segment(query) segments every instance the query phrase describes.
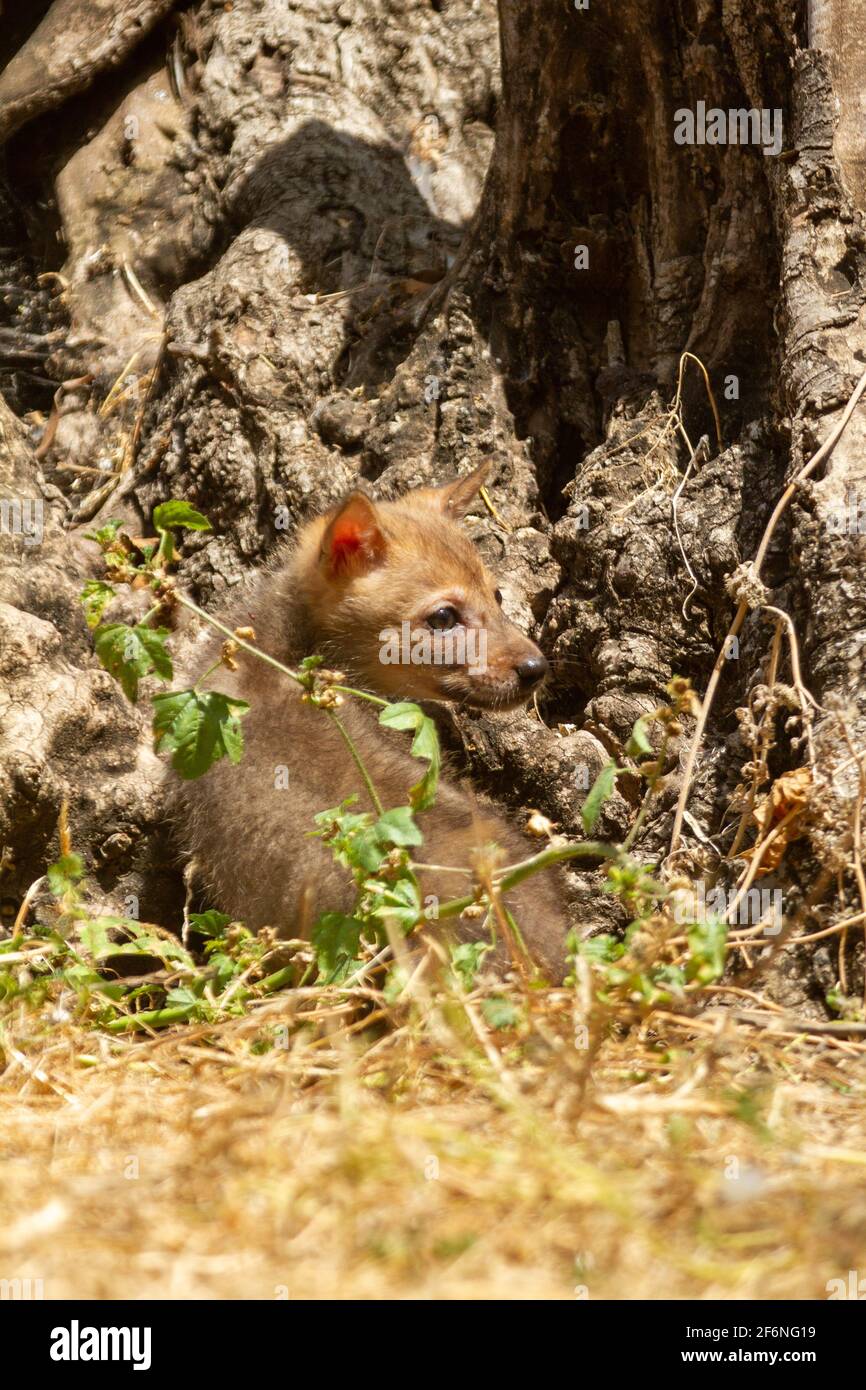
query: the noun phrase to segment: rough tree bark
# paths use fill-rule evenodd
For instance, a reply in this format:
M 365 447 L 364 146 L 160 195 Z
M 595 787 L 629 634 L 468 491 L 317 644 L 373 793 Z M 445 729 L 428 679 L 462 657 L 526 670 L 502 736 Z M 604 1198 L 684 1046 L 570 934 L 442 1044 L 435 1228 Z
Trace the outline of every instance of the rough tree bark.
M 182 495 L 210 515 L 215 532 L 187 542 L 185 570 L 201 601 L 212 604 L 291 527 L 359 481 L 384 495 L 495 459 L 494 512 L 471 519 L 479 543 L 505 580 L 506 605 L 555 658 L 556 679 L 539 718 L 448 717 L 446 733 L 479 778 L 518 807 L 537 806 L 575 835 L 586 785 L 678 673 L 703 691 L 738 604 L 728 580 L 753 558 L 777 497 L 838 422 L 864 363 L 864 0 L 705 0 L 589 2 L 493 0 L 234 0 L 233 5 L 55 1 L 38 28 L 14 31 L 15 53 L 0 83 L 0 131 L 8 135 L 0 265 L 9 327 L 0 329 L 4 497 L 39 492 L 54 523 L 38 549 L 18 541 L 4 568 L 1 840 L 13 857 L 0 890 L 13 900 L 46 865 L 62 795 L 71 796 L 77 837 L 108 896 L 135 892 L 146 912 L 170 919 L 177 883 L 144 716 L 125 705 L 93 661 L 74 597 L 89 562 L 80 537 L 96 517 L 122 516 L 143 535 L 156 502 Z M 792 914 L 817 884 L 835 917 L 859 910 L 855 847 L 866 712 L 862 652 L 866 622 L 861 533 L 836 521 L 862 495 L 863 406 L 824 466 L 800 487 L 775 532 L 750 611 L 710 712 L 674 868 L 716 873 L 750 784 L 748 732 L 761 708 L 776 623 L 783 631 L 767 782 L 813 758 L 809 832 L 791 846 L 778 873 Z M 675 111 L 706 107 L 781 109 L 785 137 L 777 158 L 753 146 L 674 143 Z M 786 955 L 773 985 L 788 1002 L 820 996 L 841 972 L 836 942 Z M 648 854 L 668 847 L 691 733 L 687 727 L 643 841 Z M 807 745 L 779 611 L 794 620 L 805 683 L 817 702 Z M 612 920 L 593 874 L 573 875 L 581 931 Z M 634 814 L 640 783 L 626 776 L 605 811 L 601 833 L 621 834 Z M 840 959 L 849 992 L 863 985 L 858 928 Z M 683 423 L 696 459 L 667 415 L 681 377 Z M 698 365 L 705 364 L 720 412 L 720 440 Z

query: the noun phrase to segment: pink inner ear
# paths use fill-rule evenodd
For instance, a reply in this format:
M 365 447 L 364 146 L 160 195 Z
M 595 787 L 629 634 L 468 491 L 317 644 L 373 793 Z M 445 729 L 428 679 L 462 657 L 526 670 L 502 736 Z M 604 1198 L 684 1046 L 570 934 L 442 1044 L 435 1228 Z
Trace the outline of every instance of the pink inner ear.
M 331 540 L 330 556 L 333 569 L 337 571 L 347 568 L 353 558 L 361 551 L 363 542 L 362 532 L 356 524 L 350 522 L 335 526 Z

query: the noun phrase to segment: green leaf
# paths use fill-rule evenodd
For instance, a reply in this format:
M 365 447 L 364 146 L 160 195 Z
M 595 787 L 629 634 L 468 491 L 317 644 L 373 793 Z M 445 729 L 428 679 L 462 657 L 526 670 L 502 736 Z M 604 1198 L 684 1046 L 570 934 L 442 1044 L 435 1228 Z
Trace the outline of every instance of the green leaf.
M 385 849 L 374 827 L 372 815 L 366 812 L 360 813 L 349 811 L 348 807 L 357 801 L 357 796 L 353 796 L 342 803 L 340 807 L 315 814 L 314 820 L 320 829 L 316 832 L 328 845 L 337 863 L 356 871 L 360 870 L 365 874 L 376 874 L 385 855 Z
M 726 921 L 710 916 L 706 921 L 691 925 L 687 930 L 689 945 L 689 956 L 686 966 L 686 975 L 689 980 L 694 980 L 703 985 L 709 984 L 720 978 L 724 971 L 726 960 L 726 943 L 728 927 Z
M 212 909 L 200 914 L 190 913 L 189 920 L 191 927 L 199 933 L 208 937 L 219 937 L 232 920 L 230 916 Z
M 81 856 L 75 853 L 70 853 L 63 856 L 47 870 L 47 878 L 50 891 L 58 899 L 75 886 L 84 874 L 84 865 Z
M 406 876 L 391 884 L 375 879 L 367 882 L 364 887 L 373 897 L 373 904 L 370 909 L 370 916 L 396 919 L 404 933 L 408 934 L 422 918 L 422 908 L 419 889 L 414 877 Z
M 78 927 L 78 934 L 81 945 L 85 952 L 96 959 L 110 953 L 113 944 L 108 935 L 109 925 L 106 919 L 97 919 L 81 922 Z
M 311 940 L 315 950 L 321 983 L 335 983 L 347 977 L 358 956 L 364 924 L 356 918 L 337 913 L 323 914 L 312 929 Z
M 85 533 L 85 538 L 92 540 L 99 544 L 103 549 L 108 548 L 113 542 L 123 523 L 119 520 L 113 520 L 108 522 L 102 527 L 95 531 Z
M 108 954 L 125 954 L 153 956 L 165 962 L 178 962 L 191 969 L 195 969 L 193 960 L 179 942 L 173 942 L 164 937 L 143 930 L 134 934 L 130 940 L 117 943 Z
M 846 1020 L 858 1022 L 864 1022 L 864 1008 L 861 1000 L 844 994 L 838 986 L 833 986 L 826 995 L 826 1001 L 829 1007 Z
M 589 792 L 581 809 L 581 817 L 584 829 L 588 835 L 593 832 L 603 805 L 613 792 L 617 775 L 621 771 L 615 760 L 611 760 L 602 770 Z
M 686 978 L 681 966 L 673 964 L 665 964 L 654 969 L 652 975 L 653 983 L 659 986 L 668 986 L 674 993 L 681 993 L 685 986 Z
M 240 720 L 250 709 L 247 702 L 217 692 L 190 690 L 154 695 L 154 744 L 157 751 L 170 751 L 172 765 L 184 779 L 191 780 L 201 776 L 215 763 L 225 756 L 234 764 L 240 761 L 244 749 Z
M 154 527 L 161 532 L 177 526 L 192 530 L 208 531 L 212 529 L 210 521 L 187 502 L 175 499 L 159 505 L 154 509 L 153 516 Z
M 647 733 L 647 720 L 642 716 L 635 723 L 625 749 L 628 756 L 635 758 L 653 754 L 654 750 Z
M 191 969 L 195 968 L 192 958 L 180 943 L 148 931 L 136 928 L 134 923 L 117 921 L 114 925 L 123 925 L 131 934 L 129 939 L 114 944 L 108 954 L 144 955 L 156 957 L 165 963 L 177 962 Z
M 353 813 L 348 810 L 359 802 L 358 794 L 354 793 L 341 802 L 338 807 L 325 810 L 315 814 L 314 819 L 316 823 L 321 825 L 323 830 L 330 824 L 337 826 L 341 825 L 354 814 L 359 821 L 369 817 L 369 813 Z
M 134 627 L 123 624 L 110 624 L 96 628 L 94 644 L 98 658 L 107 671 L 119 681 L 128 698 L 133 702 L 137 701 L 139 680 L 153 671 L 163 679 L 172 679 L 172 662 L 165 643 L 169 634 L 167 628 L 149 628 L 140 624 Z
M 90 580 L 85 583 L 79 597 L 84 607 L 87 626 L 92 629 L 97 627 L 101 621 L 102 615 L 109 602 L 115 597 L 115 589 L 113 585 L 105 581 L 97 580 Z
M 383 995 L 386 1003 L 393 1006 L 397 1003 L 410 978 L 408 971 L 402 966 L 395 963 L 387 973 L 383 989 Z
M 399 846 L 421 845 L 424 837 L 415 822 L 412 810 L 408 807 L 398 807 L 385 812 L 374 826 L 380 840 Z
M 577 951 L 583 957 L 589 960 L 604 963 L 610 963 L 621 958 L 626 952 L 626 947 L 623 942 L 608 934 L 601 934 L 577 943 Z
M 173 941 L 149 931 L 133 919 L 107 915 L 89 919 L 79 925 L 78 936 L 85 951 L 99 961 L 120 955 L 142 955 L 155 957 L 165 962 L 176 961 L 194 970 L 194 962 L 179 941 Z M 125 939 L 118 941 L 111 940 L 109 933 L 114 930 L 125 932 Z
M 418 705 L 410 702 L 397 702 L 388 705 L 380 714 L 379 721 L 383 726 L 400 730 L 417 729 L 420 720 L 424 718 L 423 712 Z
M 96 990 L 112 1000 L 121 1000 L 129 989 L 123 981 L 107 981 L 88 965 L 84 964 L 74 964 L 64 968 L 62 976 L 66 983 L 75 990 Z
M 165 640 L 168 635 L 168 629 L 162 628 L 154 628 L 138 625 L 133 631 L 150 659 L 153 669 L 157 675 L 164 679 L 172 679 L 173 669 L 171 657 L 165 645 Z
M 411 747 L 412 756 L 428 760 L 428 768 L 422 779 L 410 789 L 409 796 L 411 807 L 415 812 L 427 809 L 435 800 L 441 763 L 438 735 L 433 720 L 416 704 L 409 702 L 400 702 L 390 705 L 380 713 L 379 721 L 382 726 L 402 730 L 412 729 L 416 731 Z
M 179 986 L 166 991 L 166 1004 L 173 1008 L 184 1008 L 195 1009 L 201 1002 L 194 992 L 187 986 Z
M 471 990 L 484 958 L 493 948 L 492 943 L 481 941 L 462 943 L 452 948 L 451 955 L 451 964 L 466 990 Z
M 213 984 L 214 992 L 218 995 L 222 993 L 229 983 L 242 973 L 244 967 L 225 952 L 215 951 L 208 959 L 208 963 L 214 972 Z
M 489 1026 L 495 1030 L 508 1029 L 515 1027 L 520 1021 L 521 1016 L 519 1010 L 506 998 L 502 996 L 493 996 L 483 1001 L 481 1007 L 485 1019 Z

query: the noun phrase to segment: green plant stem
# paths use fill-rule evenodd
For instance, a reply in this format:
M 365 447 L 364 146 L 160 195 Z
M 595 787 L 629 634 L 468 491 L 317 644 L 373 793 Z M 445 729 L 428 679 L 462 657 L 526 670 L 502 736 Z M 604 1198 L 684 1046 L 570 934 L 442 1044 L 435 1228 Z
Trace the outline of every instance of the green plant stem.
M 369 795 L 378 816 L 383 816 L 384 808 L 364 763 L 351 737 L 339 717 L 330 708 L 325 711 L 340 733 L 363 779 Z
M 351 695 L 384 708 L 388 706 L 391 702 L 373 694 L 342 685 L 334 685 L 331 688 L 339 692 Z
M 186 1020 L 189 1016 L 191 1010 L 187 1005 L 154 1010 L 149 1010 L 136 1014 L 125 1015 L 110 1021 L 105 1026 L 107 1031 L 113 1033 L 163 1027 Z
M 215 671 L 223 665 L 222 658 L 220 658 L 198 679 L 193 688 L 199 694 L 203 685 Z
M 549 847 L 527 860 L 506 871 L 496 882 L 497 889 L 501 892 L 507 891 L 532 875 L 554 864 L 574 858 L 599 858 L 614 860 L 620 858 L 622 851 L 619 846 L 611 846 L 596 842 L 584 842 L 579 844 Z M 477 893 L 453 900 L 439 906 L 437 920 L 459 916 L 465 909 L 478 901 Z
M 291 984 L 297 968 L 295 964 L 290 964 L 262 979 L 259 983 L 259 987 L 267 992 L 272 992 L 280 989 L 285 985 Z
M 659 767 L 659 772 L 651 779 L 638 815 L 625 840 L 622 847 L 624 852 L 628 852 L 636 840 L 644 823 L 655 792 L 656 787 L 663 774 L 661 770 L 666 753 L 670 734 L 665 730 L 660 750 L 655 760 Z
M 239 637 L 227 626 L 197 606 L 194 602 L 175 590 L 174 596 L 177 602 L 198 616 L 202 620 L 220 632 L 241 648 L 292 679 L 299 684 L 304 685 L 305 683 L 298 673 L 252 644 Z
M 174 540 L 170 528 L 160 531 L 159 538 L 159 544 L 152 558 L 152 568 L 164 575 L 166 565 L 170 563 L 175 554 Z

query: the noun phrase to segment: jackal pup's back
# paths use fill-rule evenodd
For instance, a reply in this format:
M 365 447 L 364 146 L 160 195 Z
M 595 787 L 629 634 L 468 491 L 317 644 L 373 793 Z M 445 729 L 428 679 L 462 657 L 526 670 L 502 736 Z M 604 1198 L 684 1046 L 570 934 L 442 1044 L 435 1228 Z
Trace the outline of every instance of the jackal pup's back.
M 257 646 L 289 665 L 314 652 L 347 675 L 347 683 L 388 698 L 447 700 L 492 710 L 523 704 L 544 678 L 548 666 L 540 650 L 501 614 L 499 590 L 458 523 L 483 482 L 483 469 L 446 487 L 416 491 L 397 501 L 374 503 L 358 492 L 301 531 L 295 547 L 252 585 L 228 617 L 229 624 L 254 626 Z M 182 816 L 188 849 L 215 905 L 255 929 L 271 924 L 287 935 L 306 934 L 321 911 L 349 911 L 354 887 L 320 840 L 308 838 L 315 814 L 359 793 L 359 808 L 372 809 L 338 728 L 319 710 L 302 701 L 289 678 L 240 651 L 236 673 L 221 673 L 220 688 L 247 700 L 252 708 L 244 721 L 245 753 L 238 767 L 219 764 L 182 791 Z M 419 814 L 423 863 L 468 868 L 474 848 L 496 840 L 513 863 L 533 848 L 488 806 L 454 781 L 442 780 L 434 807 Z M 400 735 L 379 727 L 377 708 L 350 697 L 339 712 L 385 807 L 402 805 L 420 773 Z M 559 878 L 544 874 L 527 881 L 507 897 L 531 953 L 550 977 L 562 977 L 566 926 Z M 444 900 L 465 893 L 468 881 L 452 873 L 422 871 L 422 893 Z M 195 652 L 196 673 L 219 658 L 219 641 L 208 635 Z M 462 938 L 479 934 L 481 921 L 457 926 Z

